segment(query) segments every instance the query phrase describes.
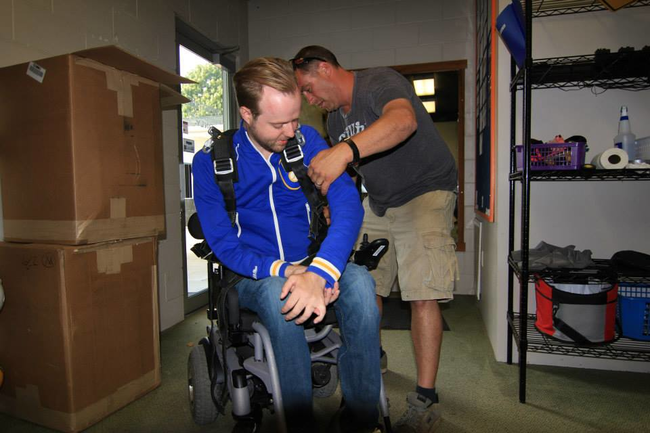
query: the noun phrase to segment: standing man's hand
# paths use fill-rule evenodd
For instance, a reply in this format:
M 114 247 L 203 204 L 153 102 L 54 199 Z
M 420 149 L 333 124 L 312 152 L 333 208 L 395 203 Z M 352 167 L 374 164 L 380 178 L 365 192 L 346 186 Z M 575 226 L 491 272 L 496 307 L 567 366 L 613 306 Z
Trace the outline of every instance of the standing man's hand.
M 285 297 L 291 293 L 284 306 L 281 311 L 282 314 L 286 314 L 285 320 L 289 321 L 298 317 L 295 322 L 299 325 L 305 322 L 313 314 L 318 315 L 314 320 L 315 325 L 323 320 L 326 310 L 326 303 L 324 293 L 326 281 L 320 276 L 312 272 L 305 272 L 290 276 L 285 283 L 281 292 L 280 299 L 285 299 Z
M 351 151 L 347 144 L 343 143 L 343 145 L 337 145 L 329 149 L 323 150 L 320 152 L 311 160 L 308 171 L 308 175 L 311 179 L 316 187 L 320 190 L 322 195 L 326 195 L 330 185 L 345 171 L 350 161 L 352 161 Z

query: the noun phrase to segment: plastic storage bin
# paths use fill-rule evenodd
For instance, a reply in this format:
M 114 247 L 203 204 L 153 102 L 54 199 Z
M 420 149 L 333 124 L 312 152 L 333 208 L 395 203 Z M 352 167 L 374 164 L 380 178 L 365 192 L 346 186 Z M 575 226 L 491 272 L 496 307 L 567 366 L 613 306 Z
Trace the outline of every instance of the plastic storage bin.
M 606 344 L 616 339 L 616 321 L 617 285 L 604 282 L 600 284 L 560 284 L 537 277 L 535 281 L 536 307 L 536 316 L 535 327 L 540 333 L 545 334 L 557 340 L 584 345 Z
M 619 283 L 619 297 L 618 312 L 622 336 L 633 339 L 638 340 L 650 341 L 650 286 L 646 285 L 636 285 L 625 283 Z
M 531 144 L 531 170 L 578 170 L 585 162 L 586 143 L 582 142 L 569 142 L 565 143 L 555 143 Z M 523 164 L 523 145 L 516 145 L 517 159 L 517 169 L 521 171 Z

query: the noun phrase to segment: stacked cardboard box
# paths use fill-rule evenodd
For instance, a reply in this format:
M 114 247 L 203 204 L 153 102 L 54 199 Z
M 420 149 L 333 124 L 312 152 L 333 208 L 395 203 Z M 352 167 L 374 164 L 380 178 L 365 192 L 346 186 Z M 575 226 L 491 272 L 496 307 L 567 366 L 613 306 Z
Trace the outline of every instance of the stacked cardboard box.
M 163 165 L 161 127 L 161 88 L 165 91 L 163 101 L 177 102 L 171 90 L 163 85 L 190 81 L 151 65 L 115 47 L 104 47 L 0 69 L 0 174 L 2 178 L 2 191 L 5 241 L 34 241 L 74 245 L 163 234 L 164 230 Z
M 0 364 L 5 370 L 5 384 L 0 390 L 0 411 L 63 431 L 80 431 L 160 385 L 159 330 L 157 291 L 157 237 L 165 232 L 161 108 L 188 101 L 166 86 L 190 81 L 158 68 L 116 47 L 103 47 L 0 69 L 0 170 L 5 244 L 0 242 L 0 276 L 8 299 L 0 315 Z
M 160 385 L 159 333 L 156 273 L 156 238 L 143 238 L 125 241 L 78 246 L 64 246 L 45 244 L 0 243 L 0 271 L 7 301 L 0 315 L 0 362 L 5 372 L 5 382 L 0 392 L 0 411 L 62 431 L 80 431 Z

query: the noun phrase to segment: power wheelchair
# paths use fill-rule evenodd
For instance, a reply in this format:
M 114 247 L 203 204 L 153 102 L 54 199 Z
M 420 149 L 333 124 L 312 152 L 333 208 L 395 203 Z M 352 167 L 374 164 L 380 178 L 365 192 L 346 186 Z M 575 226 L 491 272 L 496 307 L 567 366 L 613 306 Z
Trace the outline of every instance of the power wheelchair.
M 287 429 L 275 357 L 268 332 L 254 312 L 239 308 L 237 290 L 230 290 L 242 278 L 220 264 L 205 240 L 191 247 L 194 254 L 207 261 L 208 273 L 208 307 L 207 314 L 210 324 L 207 328 L 207 333 L 191 351 L 188 363 L 188 385 L 191 413 L 196 424 L 205 425 L 214 422 L 219 414 L 224 415 L 227 401 L 232 401 L 232 415 L 237 423 L 232 433 L 256 432 L 261 424 L 263 408 L 276 415 L 277 424 L 276 432 L 286 433 Z M 341 337 L 333 328 L 336 323 L 336 317 L 333 309 L 328 309 L 324 320 L 316 326 L 311 319 L 304 324 L 306 338 L 311 351 L 313 393 L 315 397 L 324 398 L 333 395 L 338 385 L 337 354 L 341 344 Z M 374 269 L 388 247 L 387 239 L 379 239 L 369 243 L 365 235 L 364 241 L 354 257 L 355 263 L 365 265 L 370 269 Z M 386 432 L 391 432 L 388 404 L 382 379 L 379 407 Z M 193 214 L 188 223 L 190 234 L 197 239 L 204 239 L 197 214 Z

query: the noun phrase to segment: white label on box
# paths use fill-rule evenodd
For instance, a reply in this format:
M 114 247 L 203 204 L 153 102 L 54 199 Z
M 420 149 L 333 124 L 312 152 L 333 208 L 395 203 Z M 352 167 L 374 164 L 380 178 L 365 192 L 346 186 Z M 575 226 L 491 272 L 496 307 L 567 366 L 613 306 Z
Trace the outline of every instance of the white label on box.
M 184 134 L 188 134 L 189 132 L 189 122 L 184 120 L 182 122 L 182 131 Z
M 183 148 L 184 152 L 194 153 L 195 149 L 195 140 L 191 139 L 183 139 Z
M 34 79 L 40 83 L 42 83 L 46 72 L 46 69 L 37 64 L 33 62 L 28 63 L 27 75 Z

